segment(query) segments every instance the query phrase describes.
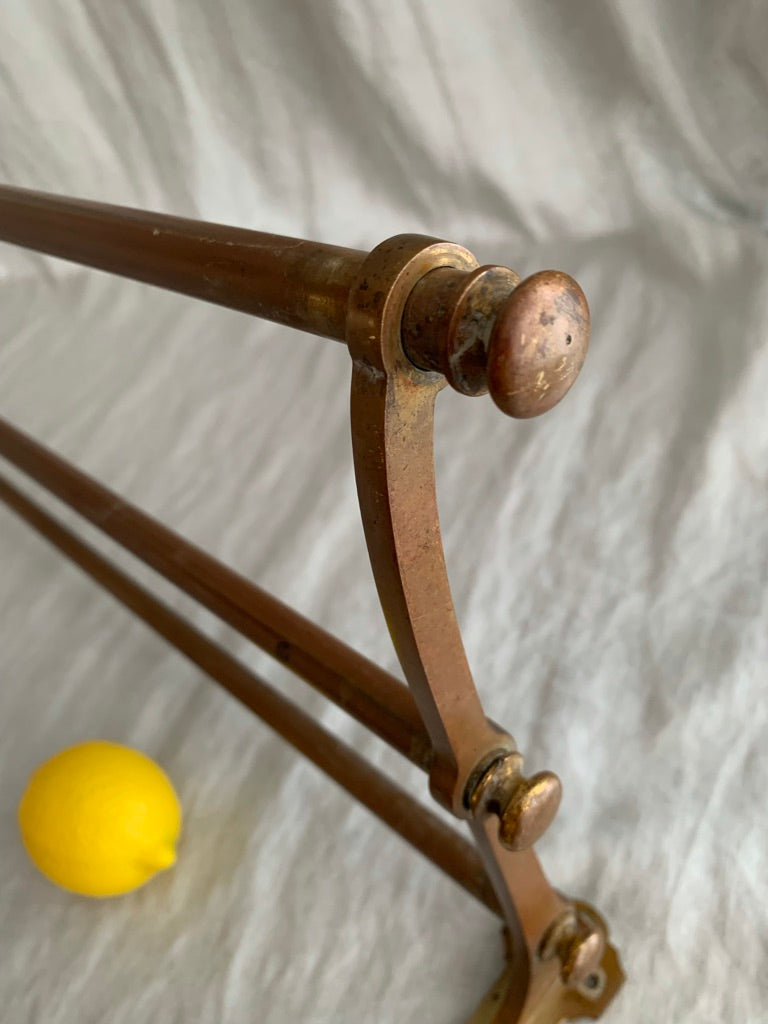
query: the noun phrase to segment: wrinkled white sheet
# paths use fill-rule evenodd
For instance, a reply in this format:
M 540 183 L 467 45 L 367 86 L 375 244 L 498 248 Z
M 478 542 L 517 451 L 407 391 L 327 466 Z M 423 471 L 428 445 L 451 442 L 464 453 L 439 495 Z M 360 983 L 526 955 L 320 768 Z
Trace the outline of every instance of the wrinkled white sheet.
M 445 545 L 468 652 L 490 714 L 513 730 L 532 767 L 552 767 L 565 780 L 564 808 L 539 850 L 554 883 L 595 903 L 608 917 L 631 979 L 606 1019 L 615 1024 L 764 1024 L 768 1019 L 767 757 L 768 394 L 768 10 L 763 1 L 474 2 L 206 0 L 116 3 L 7 0 L 0 7 L 0 178 L 5 182 L 366 248 L 403 229 L 441 235 L 526 273 L 550 265 L 574 273 L 590 296 L 593 344 L 581 381 L 560 408 L 537 422 L 511 423 L 486 401 L 441 395 L 437 443 Z M 6 1024 L 463 1023 L 501 966 L 497 922 L 0 508 L 0 1019 Z M 175 296 L 0 245 L 0 413 L 395 671 L 395 663 L 370 576 L 356 507 L 348 435 L 348 354 L 339 346 Z M 50 887 L 24 859 L 14 809 L 30 770 L 59 748 L 91 736 L 139 745 L 164 764 L 179 787 L 187 819 L 178 867 L 135 895 L 102 903 L 78 899 Z M 193 610 L 195 620 L 421 794 L 425 780 L 208 616 Z M 158 591 L 186 612 L 191 604 L 158 582 Z

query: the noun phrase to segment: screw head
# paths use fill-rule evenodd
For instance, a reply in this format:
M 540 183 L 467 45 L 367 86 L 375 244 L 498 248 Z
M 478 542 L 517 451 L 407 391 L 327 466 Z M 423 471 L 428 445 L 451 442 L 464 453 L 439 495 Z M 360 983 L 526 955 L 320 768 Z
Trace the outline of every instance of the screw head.
M 581 984 L 599 967 L 605 948 L 605 937 L 600 931 L 594 930 L 585 934 L 578 935 L 573 938 L 563 952 L 561 966 L 561 974 L 563 981 L 567 984 L 577 986 Z

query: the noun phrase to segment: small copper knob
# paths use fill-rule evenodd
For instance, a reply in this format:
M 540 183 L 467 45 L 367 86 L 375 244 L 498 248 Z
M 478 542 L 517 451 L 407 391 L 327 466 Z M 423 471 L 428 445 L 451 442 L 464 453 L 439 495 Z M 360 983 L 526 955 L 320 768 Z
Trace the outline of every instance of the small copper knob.
M 513 270 L 496 266 L 484 266 L 468 272 L 443 267 L 430 272 L 415 286 L 404 311 L 402 334 L 403 349 L 417 368 L 440 371 L 454 389 L 469 396 L 489 392 L 497 407 L 515 418 L 528 418 L 544 413 L 558 403 L 572 386 L 585 360 L 589 339 L 589 308 L 580 286 L 566 273 L 550 270 L 539 272 L 521 282 Z
M 489 343 L 487 369 L 488 387 L 493 401 L 504 413 L 517 418 L 529 418 L 550 410 L 563 398 L 574 382 L 585 360 L 589 339 L 589 310 L 585 296 L 576 281 L 565 273 L 549 270 L 536 273 L 519 284 L 496 316 Z
M 562 788 L 559 778 L 551 771 L 544 771 L 527 778 L 522 775 L 522 756 L 517 752 L 509 752 L 491 763 L 474 786 L 468 802 L 475 813 L 483 812 L 496 814 L 499 819 L 499 837 L 503 845 L 513 851 L 525 850 L 540 839 L 553 821 L 561 802 Z
M 542 940 L 539 950 L 539 957 L 545 961 L 556 957 L 560 962 L 561 978 L 564 984 L 575 986 L 583 984 L 600 969 L 600 965 L 606 946 L 606 934 L 602 924 L 585 911 L 584 905 L 568 907 L 552 924 Z
M 596 971 L 599 966 L 605 950 L 605 937 L 599 930 L 594 930 L 587 933 L 574 936 L 566 945 L 561 954 L 561 977 L 566 984 L 579 985 L 583 983 Z
M 554 820 L 561 801 L 562 793 L 561 783 L 557 775 L 549 771 L 544 771 L 527 778 L 522 778 L 515 788 L 500 815 L 499 836 L 503 845 L 512 850 L 521 850 L 529 848 L 541 838 Z

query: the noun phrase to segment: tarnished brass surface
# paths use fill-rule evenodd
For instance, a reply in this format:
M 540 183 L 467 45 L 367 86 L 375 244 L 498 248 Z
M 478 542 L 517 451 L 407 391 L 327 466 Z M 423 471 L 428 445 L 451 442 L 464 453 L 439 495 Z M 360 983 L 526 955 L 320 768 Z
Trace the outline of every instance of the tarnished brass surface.
M 152 284 L 326 337 L 343 338 L 349 287 L 365 254 L 355 250 L 261 232 L 0 185 L 0 239 L 146 283 Z
M 489 388 L 487 369 L 490 340 L 497 316 L 521 280 L 513 270 L 496 266 L 481 266 L 469 271 L 445 268 L 434 270 L 417 283 L 408 300 L 403 314 L 402 337 L 404 349 L 414 363 L 421 368 L 440 371 L 457 391 L 469 395 L 485 394 Z

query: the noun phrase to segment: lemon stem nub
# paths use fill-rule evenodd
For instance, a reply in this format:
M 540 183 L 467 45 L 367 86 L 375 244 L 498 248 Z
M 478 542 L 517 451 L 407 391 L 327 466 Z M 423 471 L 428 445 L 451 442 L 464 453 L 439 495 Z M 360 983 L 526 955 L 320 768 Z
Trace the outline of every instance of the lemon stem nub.
M 156 848 L 148 852 L 142 859 L 147 866 L 159 871 L 167 869 L 174 865 L 177 859 L 175 849 L 170 845 L 165 845 Z

